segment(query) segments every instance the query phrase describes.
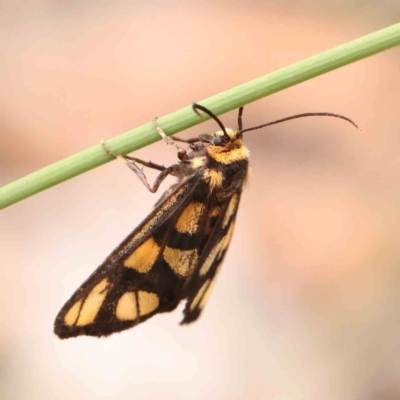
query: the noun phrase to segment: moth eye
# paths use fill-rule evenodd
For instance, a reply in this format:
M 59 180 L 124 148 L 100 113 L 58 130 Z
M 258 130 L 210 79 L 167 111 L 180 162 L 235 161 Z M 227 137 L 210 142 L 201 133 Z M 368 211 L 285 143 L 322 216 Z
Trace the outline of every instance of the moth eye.
M 213 144 L 217 146 L 222 146 L 226 144 L 227 142 L 227 140 L 225 136 L 215 135 L 213 140 Z

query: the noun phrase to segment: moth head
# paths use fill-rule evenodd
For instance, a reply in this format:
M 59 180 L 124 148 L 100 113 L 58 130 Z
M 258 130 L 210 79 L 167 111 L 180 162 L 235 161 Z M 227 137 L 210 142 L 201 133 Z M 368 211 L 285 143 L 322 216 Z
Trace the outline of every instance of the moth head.
M 212 144 L 215 146 L 233 148 L 241 147 L 243 143 L 242 127 L 242 123 L 241 119 L 243 108 L 239 108 L 238 125 L 238 132 L 230 128 L 226 128 L 218 117 L 208 109 L 200 104 L 194 103 L 192 106 L 197 115 L 201 116 L 199 110 L 204 112 L 217 122 L 217 123 L 221 129 L 215 133 L 212 139 Z
M 217 146 L 240 147 L 243 143 L 243 136 L 241 132 L 237 132 L 234 130 L 230 128 L 225 128 L 225 132 L 221 130 L 216 132 L 213 139 L 213 145 Z

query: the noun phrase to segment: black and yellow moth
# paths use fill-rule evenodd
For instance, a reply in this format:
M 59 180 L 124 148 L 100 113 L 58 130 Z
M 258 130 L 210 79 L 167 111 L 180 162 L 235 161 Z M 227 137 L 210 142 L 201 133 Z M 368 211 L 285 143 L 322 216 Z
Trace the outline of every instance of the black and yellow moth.
M 182 325 L 196 321 L 204 308 L 219 270 L 231 241 L 242 190 L 249 176 L 249 152 L 243 143 L 243 133 L 286 120 L 312 115 L 322 115 L 335 116 L 353 122 L 344 116 L 328 113 L 317 113 L 301 114 L 247 129 L 242 128 L 242 117 L 243 107 L 239 109 L 237 131 L 225 127 L 219 119 L 207 108 L 195 103 L 192 108 L 199 116 L 199 110 L 207 114 L 216 121 L 221 129 L 213 135 L 204 134 L 192 139 L 167 138 L 158 124 L 154 121 L 157 130 L 164 138 L 174 142 L 184 142 L 189 144 L 189 150 L 178 149 L 178 163 L 167 167 L 128 156 L 115 155 L 104 145 L 105 150 L 122 160 L 132 169 L 151 192 L 156 192 L 162 181 L 170 174 L 179 180 L 163 194 L 147 217 L 110 255 L 92 274 L 73 295 L 59 312 L 55 322 L 54 331 L 61 339 L 85 335 L 102 337 L 127 329 L 145 321 L 156 314 L 174 310 L 182 300 L 186 300 Z M 138 164 L 161 171 L 152 187 Z

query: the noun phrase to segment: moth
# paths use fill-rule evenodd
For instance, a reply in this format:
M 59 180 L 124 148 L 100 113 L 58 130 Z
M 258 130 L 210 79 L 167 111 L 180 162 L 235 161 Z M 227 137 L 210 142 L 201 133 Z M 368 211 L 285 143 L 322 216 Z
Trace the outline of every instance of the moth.
M 249 152 L 243 143 L 243 133 L 287 120 L 312 115 L 334 116 L 345 119 L 354 124 L 351 120 L 340 115 L 328 113 L 314 113 L 300 114 L 243 130 L 242 121 L 243 107 L 238 110 L 238 131 L 225 127 L 218 117 L 202 105 L 194 103 L 193 110 L 200 116 L 200 110 L 212 118 L 221 128 L 214 134 L 204 134 L 188 140 L 175 137 L 168 138 L 154 119 L 154 125 L 161 136 L 168 142 L 183 142 L 189 145 L 188 151 L 178 147 L 178 162 L 168 167 L 127 156 L 116 155 L 103 144 L 105 150 L 126 163 L 136 174 L 150 192 L 156 192 L 163 180 L 171 174 L 178 181 L 166 190 L 147 217 L 109 256 L 78 289 L 62 308 L 55 321 L 54 331 L 61 339 L 85 335 L 101 337 L 133 327 L 158 314 L 174 310 L 182 300 L 186 300 L 181 324 L 188 324 L 198 319 L 206 304 L 218 273 L 231 241 L 242 190 L 249 177 Z M 160 171 L 153 185 L 149 184 L 143 171 L 137 164 Z

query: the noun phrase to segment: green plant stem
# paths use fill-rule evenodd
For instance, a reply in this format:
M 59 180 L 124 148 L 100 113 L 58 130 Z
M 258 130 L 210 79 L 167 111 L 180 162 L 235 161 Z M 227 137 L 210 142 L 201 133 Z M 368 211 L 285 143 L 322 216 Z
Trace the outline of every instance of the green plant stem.
M 227 112 L 266 96 L 338 68 L 400 44 L 400 23 L 399 23 L 329 50 L 307 59 L 296 63 L 279 70 L 200 101 L 201 104 L 209 108 L 217 115 Z M 42 169 L 0 188 L 0 209 L 4 208 L 46 189 L 101 165 L 114 159 L 103 150 L 100 144 Z M 107 141 L 108 146 L 115 152 L 119 154 L 126 154 L 161 139 L 150 122 Z M 192 110 L 191 105 L 177 111 L 158 119 L 159 124 L 167 134 L 171 135 L 203 122 Z

